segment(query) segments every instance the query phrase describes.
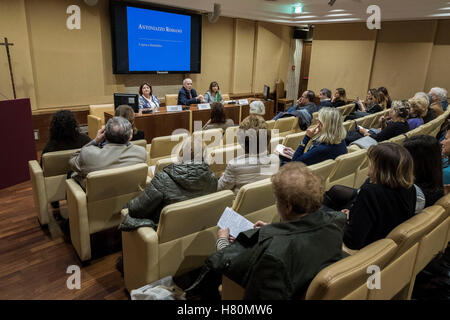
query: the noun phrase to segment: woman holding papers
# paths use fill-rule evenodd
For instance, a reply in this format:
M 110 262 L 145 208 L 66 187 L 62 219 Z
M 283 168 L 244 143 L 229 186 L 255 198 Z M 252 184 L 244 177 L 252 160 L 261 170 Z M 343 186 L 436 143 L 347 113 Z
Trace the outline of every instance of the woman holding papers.
M 343 125 L 343 121 L 342 116 L 338 110 L 334 108 L 326 107 L 320 110 L 318 114 L 318 124 L 307 129 L 304 139 L 295 151 L 291 148 L 285 148 L 280 156 L 282 163 L 283 164 L 290 161 L 299 161 L 304 163 L 307 165 L 311 165 L 330 159 L 334 159 L 339 156 L 347 153 L 347 149 L 345 141 L 346 131 Z M 309 150 L 307 147 L 309 142 L 310 144 Z
M 196 294 L 195 290 L 199 288 L 209 298 L 216 296 L 217 288 L 222 278 L 222 274 L 245 288 L 244 299 L 259 300 L 270 300 L 291 299 L 298 300 L 303 297 L 311 281 L 322 268 L 337 261 L 342 258 L 342 229 L 345 225 L 346 215 L 340 212 L 326 211 L 321 209 L 324 192 L 324 187 L 320 178 L 311 172 L 303 163 L 290 163 L 283 167 L 271 178 L 280 222 L 269 224 L 259 221 L 254 225 L 254 229 L 239 233 L 235 240 L 230 243 L 229 228 L 219 230 L 216 245 L 218 251 L 209 257 L 201 275 L 189 294 Z
M 188 137 L 184 140 L 180 147 L 178 154 L 178 162 L 167 166 L 161 171 L 157 173 L 141 194 L 131 200 L 128 204 L 129 213 L 121 224 L 119 229 L 123 231 L 130 231 L 144 225 L 156 228 L 159 221 L 161 211 L 166 205 L 190 199 L 211 193 L 216 192 L 217 188 L 217 179 L 214 173 L 210 171 L 209 165 L 203 161 L 204 154 L 206 147 L 199 137 L 195 138 Z M 200 148 L 194 147 L 195 143 L 196 144 L 204 147 Z M 186 150 L 190 150 L 190 153 L 185 153 Z
M 219 90 L 219 86 L 217 82 L 214 81 L 210 83 L 209 90 L 205 93 L 204 100 L 205 98 L 205 103 L 219 102 L 223 102 L 223 99 L 221 95 Z
M 212 102 L 211 105 L 211 117 L 202 129 L 205 130 L 217 128 L 219 128 L 223 129 L 223 133 L 225 133 L 225 131 L 228 127 L 233 126 L 234 126 L 234 121 L 231 119 L 227 119 L 224 110 L 222 103 L 216 102 Z
M 140 86 L 139 91 L 139 110 L 143 109 L 147 109 L 154 110 L 155 108 L 159 108 L 160 104 L 160 102 L 157 98 L 157 97 L 152 94 L 152 87 L 148 83 L 144 83 Z

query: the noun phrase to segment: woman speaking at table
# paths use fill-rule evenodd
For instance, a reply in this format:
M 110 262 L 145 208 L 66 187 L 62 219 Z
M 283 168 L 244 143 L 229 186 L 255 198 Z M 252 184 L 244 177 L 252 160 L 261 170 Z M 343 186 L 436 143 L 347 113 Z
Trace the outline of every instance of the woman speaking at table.
M 158 108 L 159 108 L 160 102 L 157 98 L 157 97 L 152 94 L 152 88 L 148 83 L 144 83 L 140 86 L 139 91 L 139 111 L 143 111 L 141 110 L 146 109 L 154 110 Z
M 217 82 L 213 81 L 214 82 L 211 82 L 209 87 L 209 91 L 206 92 L 204 97 L 205 99 L 205 103 L 219 102 L 223 102 L 223 99 L 219 91 L 219 86 Z

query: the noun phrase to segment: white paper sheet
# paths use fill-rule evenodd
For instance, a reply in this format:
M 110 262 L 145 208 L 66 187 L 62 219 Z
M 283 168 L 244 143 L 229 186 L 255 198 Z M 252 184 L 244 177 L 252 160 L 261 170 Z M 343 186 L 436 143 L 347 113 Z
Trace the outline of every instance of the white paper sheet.
M 247 230 L 252 229 L 254 224 L 247 219 L 228 207 L 224 211 L 221 217 L 218 222 L 218 226 L 222 229 L 230 228 L 230 236 L 236 237 L 239 233 Z

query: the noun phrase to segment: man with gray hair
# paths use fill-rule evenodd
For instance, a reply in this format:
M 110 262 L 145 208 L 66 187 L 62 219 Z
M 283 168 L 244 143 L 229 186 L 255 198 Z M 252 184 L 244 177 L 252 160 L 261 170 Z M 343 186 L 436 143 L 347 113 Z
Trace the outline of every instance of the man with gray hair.
M 447 94 L 444 88 L 434 87 L 430 89 L 429 94 L 431 98 L 431 104 L 430 108 L 434 110 L 437 116 L 440 116 L 444 111 L 443 107 L 440 103 L 447 100 Z
M 179 105 L 183 105 L 188 106 L 192 104 L 195 104 L 204 103 L 204 97 L 201 95 L 197 95 L 197 94 L 196 90 L 192 88 L 193 84 L 191 78 L 187 78 L 183 80 L 183 86 L 179 91 L 178 96 L 178 100 L 177 104 Z
M 332 94 L 330 90 L 326 88 L 324 88 L 319 91 L 319 100 L 320 98 L 319 110 L 323 107 L 330 107 L 332 106 L 331 101 L 331 96 Z
M 107 122 L 106 126 L 98 131 L 96 138 L 89 143 L 82 147 L 80 151 L 76 152 L 69 161 L 69 165 L 74 172 L 71 177 L 75 179 L 84 189 L 86 176 L 91 172 L 100 170 L 120 167 L 142 163 L 146 163 L 147 152 L 143 147 L 134 145 L 129 142 L 132 138 L 133 132 L 132 127 L 129 121 L 122 117 L 113 117 Z

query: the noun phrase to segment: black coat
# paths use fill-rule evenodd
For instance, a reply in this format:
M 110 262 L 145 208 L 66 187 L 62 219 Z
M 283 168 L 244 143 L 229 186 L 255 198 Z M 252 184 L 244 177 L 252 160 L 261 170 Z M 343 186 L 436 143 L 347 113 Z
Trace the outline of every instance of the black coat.
M 217 179 L 206 163 L 185 163 L 183 164 L 172 164 L 164 168 L 163 171 L 159 171 L 147 186 L 143 192 L 129 202 L 129 216 L 133 218 L 145 219 L 149 219 L 158 224 L 161 210 L 167 205 L 178 202 L 187 200 L 204 195 L 212 193 L 217 191 Z

